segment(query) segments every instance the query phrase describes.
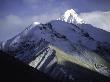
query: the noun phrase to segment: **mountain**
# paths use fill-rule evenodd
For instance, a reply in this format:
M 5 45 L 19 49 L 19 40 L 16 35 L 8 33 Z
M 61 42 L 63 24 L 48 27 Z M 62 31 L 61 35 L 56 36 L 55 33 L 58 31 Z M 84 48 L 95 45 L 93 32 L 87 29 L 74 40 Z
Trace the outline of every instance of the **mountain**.
M 66 11 L 63 18 L 63 22 L 61 17 L 60 20 L 54 20 L 49 22 L 45 24 L 43 24 L 35 22 L 28 27 L 23 31 L 14 37 L 10 39 L 5 42 L 1 42 L 0 46 L 0 50 L 1 50 L 6 53 L 10 54 L 21 61 L 45 73 L 55 79 L 57 79 L 65 81 L 65 82 L 70 81 L 88 81 L 86 82 L 96 81 L 105 82 L 106 78 L 110 78 L 110 33 L 100 29 L 96 28 L 89 24 L 85 24 L 84 22 L 79 21 L 78 15 L 76 14 L 74 10 L 70 10 Z M 67 16 L 68 14 L 67 18 L 64 18 L 66 14 Z
M 72 9 L 68 10 L 63 14 L 65 15 L 63 15 L 59 18 L 57 20 L 65 21 L 65 22 L 77 24 L 83 24 L 84 22 L 84 20 L 80 18 L 76 12 Z

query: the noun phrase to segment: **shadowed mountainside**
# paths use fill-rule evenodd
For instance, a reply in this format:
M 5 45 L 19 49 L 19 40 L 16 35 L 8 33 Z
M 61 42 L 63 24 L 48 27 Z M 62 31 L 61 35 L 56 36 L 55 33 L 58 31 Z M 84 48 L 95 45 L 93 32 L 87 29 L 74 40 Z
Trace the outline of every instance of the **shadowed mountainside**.
M 27 65 L 22 62 L 18 60 L 13 57 L 9 56 L 8 54 L 4 53 L 1 51 L 0 52 L 0 82 L 26 82 L 24 81 L 33 82 L 60 82 L 56 80 L 54 80 L 43 73 L 38 71 L 39 70 L 37 70 L 33 68 L 28 65 Z
M 0 53 L 0 77 L 1 75 L 0 81 L 3 82 L 9 81 L 12 82 L 22 82 L 26 81 L 33 82 L 66 82 L 65 80 L 63 81 L 54 80 L 51 78 L 47 76 L 41 72 L 40 72 L 37 70 L 21 62 L 13 57 L 10 56 L 5 53 L 4 54 L 1 50 Z M 63 63 L 66 68 L 73 73 L 73 75 L 77 78 L 72 81 L 67 81 L 70 82 L 109 82 L 109 78 L 106 77 L 95 72 L 88 69 L 82 67 L 76 64 L 69 62 L 65 62 Z M 79 80 L 79 75 L 82 78 L 80 79 Z M 74 69 L 74 74 L 73 72 Z

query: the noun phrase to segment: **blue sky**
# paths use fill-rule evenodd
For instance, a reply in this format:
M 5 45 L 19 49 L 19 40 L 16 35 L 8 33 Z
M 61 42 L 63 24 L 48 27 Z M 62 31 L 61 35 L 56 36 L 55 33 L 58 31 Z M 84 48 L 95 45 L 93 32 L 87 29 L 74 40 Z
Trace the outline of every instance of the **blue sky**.
M 60 17 L 67 9 L 71 9 L 71 8 L 75 10 L 86 22 L 91 24 L 95 26 L 101 28 L 99 27 L 106 29 L 104 30 L 110 31 L 110 25 L 108 21 L 110 21 L 110 0 L 0 0 L 0 38 L 1 42 L 2 40 L 4 41 L 19 33 L 20 32 L 29 25 L 33 22 L 36 21 L 44 23 L 50 21 L 50 20 L 54 20 Z M 93 20 L 96 19 L 95 21 Z

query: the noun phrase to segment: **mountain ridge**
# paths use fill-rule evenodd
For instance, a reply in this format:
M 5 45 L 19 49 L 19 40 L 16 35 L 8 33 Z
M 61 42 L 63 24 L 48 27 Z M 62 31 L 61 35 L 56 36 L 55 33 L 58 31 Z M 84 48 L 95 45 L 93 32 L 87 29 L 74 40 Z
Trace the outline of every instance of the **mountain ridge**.
M 72 80 L 74 81 L 75 78 L 81 78 L 80 76 L 74 75 L 74 70 L 69 71 L 65 65 L 64 61 L 65 62 L 69 62 L 74 64 L 74 63 L 78 64 L 78 65 L 99 73 L 108 77 L 110 77 L 110 55 L 109 57 L 110 51 L 110 33 L 107 32 L 103 30 L 96 28 L 91 25 L 83 23 L 78 25 L 73 23 L 69 23 L 61 20 L 54 20 L 44 24 L 38 23 L 32 24 L 29 26 L 23 31 L 11 39 L 7 40 L 6 42 L 2 42 L 0 45 L 0 50 L 4 50 L 3 51 L 11 54 L 13 53 L 14 54 L 13 56 L 18 59 L 27 64 L 47 74 L 56 79 L 64 79 L 65 81 Z M 88 79 L 84 77 L 83 77 L 82 79 Z M 71 66 L 73 64 L 70 64 L 70 68 Z M 102 35 L 101 36 L 101 37 L 98 36 Z M 73 72 L 73 74 L 70 73 Z

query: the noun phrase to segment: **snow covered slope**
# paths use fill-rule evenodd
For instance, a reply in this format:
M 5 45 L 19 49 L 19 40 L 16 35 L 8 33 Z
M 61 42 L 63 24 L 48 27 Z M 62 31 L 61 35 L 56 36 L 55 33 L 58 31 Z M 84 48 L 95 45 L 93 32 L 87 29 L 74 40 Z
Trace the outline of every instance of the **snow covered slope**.
M 41 71 L 47 74 L 56 79 L 72 80 L 76 79 L 77 78 L 82 78 L 84 79 L 85 77 L 76 76 L 79 74 L 76 74 L 74 70 L 72 70 L 70 71 L 71 66 L 75 64 L 76 64 L 89 70 L 94 71 L 106 76 L 110 77 L 110 33 L 100 29 L 94 27 L 88 24 L 82 23 L 81 23 L 78 25 L 77 25 L 73 23 L 69 23 L 66 21 L 59 20 L 55 20 L 47 23 L 46 24 L 34 23 L 28 27 L 23 31 L 11 39 L 7 40 L 6 42 L 2 42 L 0 45 L 0 49 L 5 52 L 10 53 L 14 56 L 20 60 Z M 68 63 L 72 63 L 70 65 L 66 64 Z M 76 17 L 75 20 L 77 20 Z

